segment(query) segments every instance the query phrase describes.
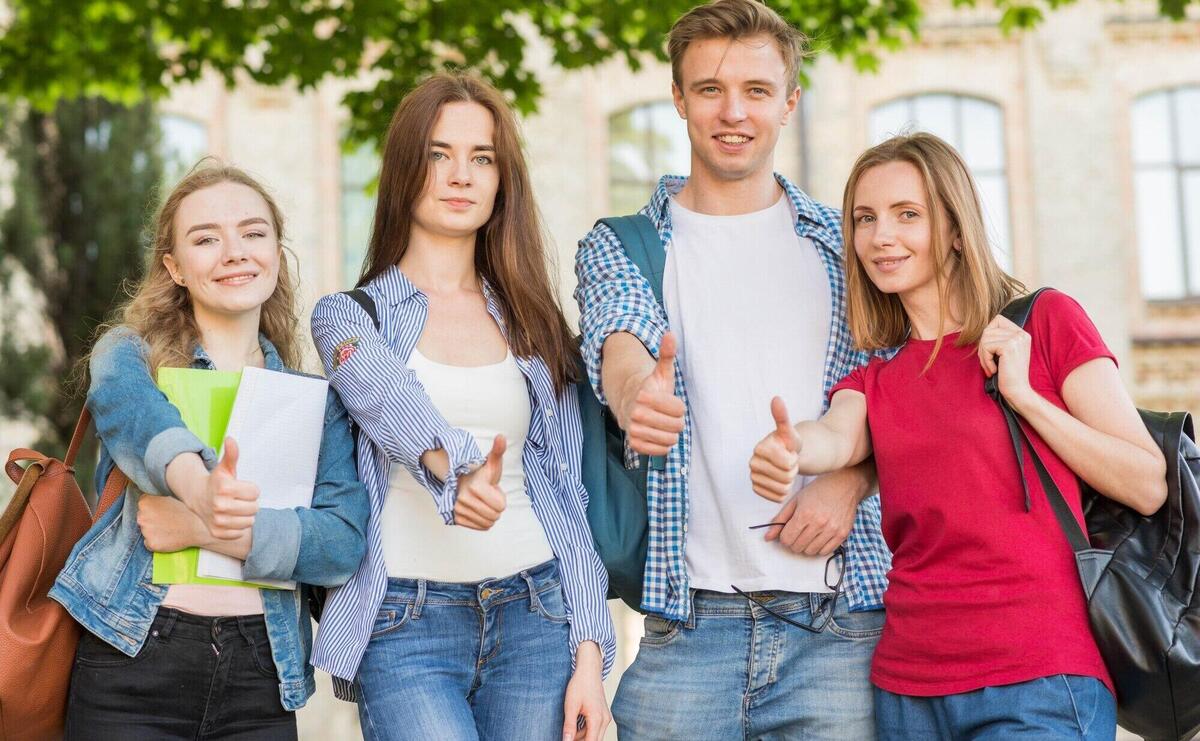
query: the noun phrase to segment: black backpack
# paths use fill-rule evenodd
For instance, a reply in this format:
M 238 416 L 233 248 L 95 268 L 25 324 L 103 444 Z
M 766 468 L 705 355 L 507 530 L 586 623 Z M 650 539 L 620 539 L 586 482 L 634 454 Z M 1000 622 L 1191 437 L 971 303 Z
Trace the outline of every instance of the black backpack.
M 1200 730 L 1200 538 L 1200 449 L 1196 444 L 1191 416 L 1186 412 L 1139 411 L 1145 425 L 1166 456 L 1168 493 L 1166 502 L 1155 515 L 1145 516 L 1092 490 L 1080 481 L 1087 533 L 1081 529 L 1022 428 L 1018 415 L 1003 401 L 994 375 L 986 384 L 988 393 L 997 401 L 1005 417 L 1024 480 L 1023 446 L 1027 450 L 1055 516 L 1073 549 L 1087 599 L 1091 629 L 1117 690 L 1118 722 L 1128 730 L 1151 739 L 1188 739 Z M 1040 290 L 1012 301 L 1001 314 L 1023 328 Z

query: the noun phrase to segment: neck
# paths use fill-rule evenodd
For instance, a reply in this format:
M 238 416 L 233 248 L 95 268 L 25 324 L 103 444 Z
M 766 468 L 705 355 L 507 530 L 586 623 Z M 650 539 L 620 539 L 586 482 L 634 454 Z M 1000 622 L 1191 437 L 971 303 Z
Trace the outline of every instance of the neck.
M 900 295 L 900 299 L 909 320 L 912 338 L 920 340 L 934 340 L 938 338 L 941 309 L 941 303 L 935 282 L 931 281 L 925 285 Z M 944 333 L 956 332 L 961 328 L 960 315 L 952 301 L 945 318 L 945 326 L 941 328 Z
M 681 206 L 700 213 L 719 216 L 738 215 L 763 210 L 775 204 L 783 190 L 774 177 L 770 163 L 759 171 L 735 180 L 722 179 L 716 176 L 699 162 L 694 154 L 692 160 L 692 174 L 676 197 Z
M 397 265 L 414 286 L 426 293 L 440 293 L 465 290 L 478 291 L 479 282 L 475 265 L 476 232 L 461 236 L 450 236 L 434 234 L 414 225 L 410 237 L 409 246 Z
M 194 307 L 193 311 L 200 334 L 201 343 L 218 371 L 239 371 L 247 365 L 262 367 L 264 359 L 260 351 L 258 332 L 262 307 L 238 314 L 219 314 L 207 312 L 200 307 Z

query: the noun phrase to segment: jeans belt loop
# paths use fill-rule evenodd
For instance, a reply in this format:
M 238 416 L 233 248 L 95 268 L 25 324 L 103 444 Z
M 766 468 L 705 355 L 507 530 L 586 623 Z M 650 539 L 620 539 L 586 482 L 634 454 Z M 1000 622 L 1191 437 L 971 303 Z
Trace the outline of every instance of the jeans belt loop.
M 688 617 L 683 626 L 688 629 L 694 629 L 696 626 L 696 611 L 695 598 L 697 593 L 697 589 L 690 589 L 688 593 Z
M 427 580 L 423 579 L 417 579 L 417 594 L 411 615 L 411 618 L 415 620 L 420 618 L 422 608 L 426 599 L 427 587 Z
M 165 612 L 163 624 L 157 629 L 159 638 L 165 639 L 169 637 L 178 618 L 179 613 L 175 610 L 169 609 Z
M 528 570 L 522 570 L 519 575 L 525 580 L 528 587 L 530 596 L 530 612 L 537 612 L 540 606 L 540 599 L 535 581 Z

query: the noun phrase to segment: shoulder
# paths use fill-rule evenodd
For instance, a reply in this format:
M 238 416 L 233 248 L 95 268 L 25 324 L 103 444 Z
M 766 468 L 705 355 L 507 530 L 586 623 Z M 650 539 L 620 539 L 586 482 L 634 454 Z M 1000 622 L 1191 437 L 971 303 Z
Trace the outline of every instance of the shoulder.
M 1092 321 L 1083 306 L 1076 300 L 1067 294 L 1052 288 L 1048 288 L 1039 294 L 1029 316 L 1028 326 L 1039 329 L 1048 329 L 1061 326 L 1076 326 L 1080 324 L 1092 325 Z
M 108 329 L 97 339 L 92 349 L 91 356 L 93 365 L 108 358 L 125 357 L 136 358 L 142 361 L 147 359 L 149 352 L 149 348 L 145 340 L 135 331 L 130 327 L 121 325 Z

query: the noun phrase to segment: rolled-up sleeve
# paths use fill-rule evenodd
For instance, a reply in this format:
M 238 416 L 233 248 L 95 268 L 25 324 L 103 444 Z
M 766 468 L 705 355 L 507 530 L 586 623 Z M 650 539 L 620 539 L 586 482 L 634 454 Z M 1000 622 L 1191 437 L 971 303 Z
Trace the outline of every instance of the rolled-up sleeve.
M 216 453 L 185 427 L 178 410 L 157 387 L 150 373 L 145 343 L 131 330 L 117 327 L 102 336 L 93 350 L 89 365 L 90 378 L 87 405 L 92 414 L 97 433 L 116 465 L 143 492 L 164 495 L 172 494 L 166 480 L 166 468 L 179 454 L 198 453 L 210 469 L 216 465 Z
M 386 343 L 363 308 L 347 295 L 339 293 L 323 297 L 314 308 L 311 321 L 312 334 L 328 378 L 355 422 L 390 460 L 401 463 L 420 484 L 430 492 L 444 521 L 452 525 L 458 478 L 483 463 L 484 458 L 471 434 L 448 423 L 436 408 L 415 375 Z M 446 480 L 441 482 L 422 464 L 421 457 L 425 452 L 438 449 L 446 450 L 450 463 Z

